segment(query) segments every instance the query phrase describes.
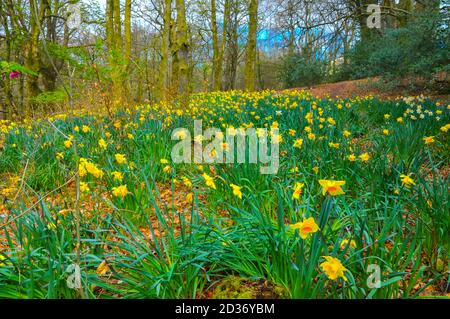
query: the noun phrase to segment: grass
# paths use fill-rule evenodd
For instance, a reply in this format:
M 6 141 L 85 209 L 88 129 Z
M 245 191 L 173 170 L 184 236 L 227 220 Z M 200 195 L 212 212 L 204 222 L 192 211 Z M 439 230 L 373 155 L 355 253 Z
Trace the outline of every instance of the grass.
M 384 101 L 370 96 L 351 99 L 317 99 L 300 91 L 246 93 L 235 91 L 192 95 L 189 108 L 176 108 L 161 104 L 116 109 L 110 118 L 105 110 L 85 110 L 33 121 L 0 123 L 0 193 L 4 202 L 0 206 L 0 298 L 210 298 L 227 296 L 228 286 L 237 289 L 230 282 L 242 282 L 242 292 L 229 291 L 229 296 L 251 296 L 259 282 L 268 282 L 274 291 L 271 295 L 286 298 L 415 298 L 447 295 L 449 291 L 449 201 L 448 182 L 449 154 L 449 107 L 421 97 Z M 257 164 L 176 164 L 171 161 L 171 132 L 180 126 L 192 131 L 194 119 L 203 119 L 203 127 L 280 128 L 280 166 L 276 175 L 261 175 Z M 323 193 L 319 180 L 344 180 L 343 194 Z M 72 290 L 67 284 L 73 264 L 79 264 L 81 288 Z M 303 236 L 297 224 L 311 217 L 320 229 Z M 79 173 L 82 184 L 78 206 L 74 176 Z M 304 183 L 298 198 L 293 197 L 296 182 Z M 327 270 L 326 256 L 336 258 L 331 270 Z M 206 184 L 205 173 L 212 178 L 215 187 Z M 241 195 L 234 193 L 230 184 L 238 185 Z M 411 177 L 412 183 L 402 182 L 402 174 Z M 374 281 L 374 269 L 379 269 L 379 282 Z M 332 269 L 344 271 L 334 279 Z M 126 160 L 118 161 L 116 154 L 123 154 Z M 76 206 L 80 208 L 81 220 L 77 219 Z M 81 169 L 77 165 L 80 158 L 85 159 Z

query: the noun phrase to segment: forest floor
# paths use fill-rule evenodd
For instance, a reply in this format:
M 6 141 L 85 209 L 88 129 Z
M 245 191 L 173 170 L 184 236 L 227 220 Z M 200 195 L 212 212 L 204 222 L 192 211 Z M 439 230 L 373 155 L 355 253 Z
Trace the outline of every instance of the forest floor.
M 406 80 L 397 87 L 393 89 L 383 89 L 378 83 L 378 78 L 366 78 L 368 79 L 351 80 L 332 83 L 328 83 L 307 87 L 301 87 L 317 97 L 327 97 L 325 96 L 333 97 L 346 98 L 369 95 L 375 95 L 380 98 L 387 99 L 395 98 L 400 96 L 413 95 L 421 95 L 407 87 Z M 437 92 L 430 91 L 423 94 L 434 99 L 446 102 L 450 101 L 450 94 L 441 94 Z

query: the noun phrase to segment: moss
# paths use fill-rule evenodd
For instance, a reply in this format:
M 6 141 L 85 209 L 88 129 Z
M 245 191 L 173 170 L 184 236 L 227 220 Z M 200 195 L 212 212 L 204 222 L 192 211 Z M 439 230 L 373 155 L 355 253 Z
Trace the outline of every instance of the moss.
M 265 280 L 254 281 L 236 276 L 228 276 L 219 283 L 214 290 L 212 297 L 218 299 L 276 299 L 281 298 L 284 294 L 284 288 L 283 288 Z

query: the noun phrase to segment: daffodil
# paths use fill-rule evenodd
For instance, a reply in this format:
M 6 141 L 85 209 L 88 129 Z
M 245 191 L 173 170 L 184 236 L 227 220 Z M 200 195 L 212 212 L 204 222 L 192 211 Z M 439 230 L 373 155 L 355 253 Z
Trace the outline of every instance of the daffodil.
M 322 187 L 322 194 L 324 195 L 328 193 L 329 195 L 334 196 L 344 194 L 344 192 L 341 187 L 341 186 L 345 185 L 345 181 L 325 180 L 319 180 L 319 183 Z
M 88 184 L 84 182 L 80 181 L 80 190 L 82 193 L 86 193 L 90 191 Z
M 431 144 L 434 143 L 435 139 L 434 141 L 434 136 L 427 136 L 429 137 L 424 137 L 423 140 L 425 145 Z
M 406 188 L 410 188 L 412 186 L 416 185 L 415 182 L 409 175 L 402 174 L 401 173 L 400 178 L 402 185 L 406 187 Z
M 121 182 L 123 179 L 123 175 L 122 173 L 117 171 L 114 171 L 110 174 L 113 176 L 113 180 L 116 181 L 117 181 Z
M 294 191 L 292 196 L 292 200 L 293 199 L 299 200 L 300 197 L 304 186 L 304 184 L 299 182 L 296 182 L 294 186 Z
M 348 270 L 343 266 L 340 260 L 331 256 L 323 256 L 324 259 L 325 257 L 325 262 L 321 263 L 320 266 L 321 267 L 323 271 L 330 280 L 336 280 L 341 277 L 344 281 L 348 281 L 344 273 L 344 272 Z
M 82 131 L 83 133 L 87 133 L 91 130 L 90 129 L 88 126 L 84 125 L 82 127 Z
M 112 193 L 114 197 L 118 197 L 123 198 L 129 193 L 126 185 L 120 185 L 122 186 L 114 187 L 112 189 Z
M 211 188 L 216 189 L 216 184 L 215 186 L 214 178 L 210 176 L 206 173 L 203 173 L 202 176 L 205 180 L 206 185 Z
M 319 227 L 316 223 L 313 217 L 309 217 L 301 222 L 291 225 L 291 228 L 295 230 L 295 229 L 299 229 L 299 234 L 302 239 L 306 239 L 309 235 L 315 233 L 319 231 Z
M 64 154 L 59 152 L 55 154 L 57 155 L 56 156 L 57 160 L 61 160 L 60 161 L 64 159 Z
M 296 148 L 301 148 L 303 143 L 303 139 L 299 139 L 301 138 L 297 139 L 294 141 L 293 147 Z
M 73 143 L 72 145 L 72 140 L 70 139 L 68 139 L 64 141 L 64 145 L 66 149 L 67 147 L 67 149 L 71 147 L 72 147 Z
M 366 151 L 364 154 L 363 152 L 360 156 L 359 154 L 359 159 L 364 162 L 365 162 L 369 161 L 370 157 L 370 156 Z
M 356 248 L 356 244 L 355 240 L 343 239 L 340 244 L 340 248 L 343 249 L 347 247 L 348 245 L 351 248 Z
M 115 159 L 118 164 L 123 164 L 127 163 L 127 160 L 125 155 L 123 154 L 115 154 Z
M 232 189 L 233 195 L 234 195 L 239 198 L 242 199 L 242 196 L 241 187 L 234 184 L 230 184 L 230 186 Z
M 99 145 L 100 149 L 104 149 L 103 150 L 107 148 L 107 144 L 105 140 L 102 138 L 98 141 L 98 147 Z

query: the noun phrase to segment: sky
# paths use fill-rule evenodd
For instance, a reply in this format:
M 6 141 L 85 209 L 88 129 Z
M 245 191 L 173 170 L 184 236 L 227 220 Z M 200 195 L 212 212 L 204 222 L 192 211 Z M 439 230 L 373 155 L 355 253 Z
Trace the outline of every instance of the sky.
M 100 3 L 102 7 L 105 7 L 106 5 L 106 0 L 91 0 L 99 3 Z M 89 0 L 81 0 L 84 2 L 89 2 Z

